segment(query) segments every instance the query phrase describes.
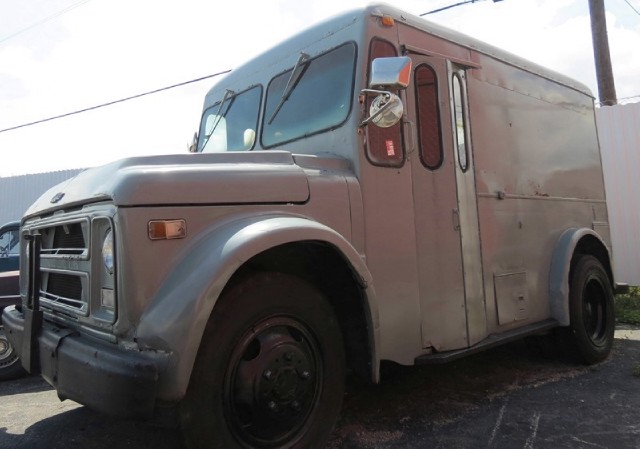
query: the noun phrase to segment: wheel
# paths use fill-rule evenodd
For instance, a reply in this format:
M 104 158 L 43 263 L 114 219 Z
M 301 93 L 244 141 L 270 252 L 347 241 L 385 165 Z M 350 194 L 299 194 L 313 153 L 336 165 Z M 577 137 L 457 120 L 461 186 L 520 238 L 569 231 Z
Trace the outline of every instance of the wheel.
M 14 349 L 6 337 L 3 326 L 0 325 L 0 381 L 8 380 L 20 377 L 26 374 Z
M 615 326 L 615 320 L 613 298 L 613 293 L 609 278 L 601 263 L 593 256 L 584 255 L 579 258 L 572 271 L 569 296 L 570 322 L 569 332 L 571 345 L 582 362 L 589 364 L 593 364 L 604 360 L 610 352 L 613 343 Z
M 318 290 L 301 279 L 280 273 L 258 273 L 236 284 L 222 295 L 206 326 L 186 395 L 180 406 L 181 423 L 186 445 L 191 448 L 323 448 L 338 417 L 344 390 L 344 352 L 340 330 L 334 314 L 328 303 Z

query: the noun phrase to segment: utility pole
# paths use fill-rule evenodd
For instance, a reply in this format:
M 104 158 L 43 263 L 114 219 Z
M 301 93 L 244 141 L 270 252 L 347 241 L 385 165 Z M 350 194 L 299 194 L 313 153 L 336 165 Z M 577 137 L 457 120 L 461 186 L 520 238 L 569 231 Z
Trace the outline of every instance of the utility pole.
M 609 48 L 605 13 L 604 0 L 589 0 L 589 4 L 593 46 L 599 98 L 600 103 L 605 106 L 617 105 L 617 99 L 611 61 Z

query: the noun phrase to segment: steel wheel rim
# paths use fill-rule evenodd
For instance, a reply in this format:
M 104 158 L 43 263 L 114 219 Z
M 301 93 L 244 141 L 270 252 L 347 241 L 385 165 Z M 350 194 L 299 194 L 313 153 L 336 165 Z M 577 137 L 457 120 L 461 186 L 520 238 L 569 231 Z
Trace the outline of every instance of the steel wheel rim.
M 583 320 L 584 326 L 587 336 L 594 345 L 601 346 L 605 344 L 607 339 L 607 310 L 606 293 L 601 283 L 596 279 L 590 279 L 585 288 L 583 300 Z
M 1 327 L 0 328 L 0 368 L 6 367 L 12 365 L 18 361 L 18 358 L 13 349 L 9 343 Z
M 238 441 L 248 446 L 278 447 L 286 443 L 293 442 L 303 434 L 320 394 L 323 374 L 323 365 L 317 340 L 307 326 L 295 318 L 287 316 L 277 316 L 260 321 L 245 333 L 233 350 L 224 383 L 223 400 L 226 416 L 233 434 Z

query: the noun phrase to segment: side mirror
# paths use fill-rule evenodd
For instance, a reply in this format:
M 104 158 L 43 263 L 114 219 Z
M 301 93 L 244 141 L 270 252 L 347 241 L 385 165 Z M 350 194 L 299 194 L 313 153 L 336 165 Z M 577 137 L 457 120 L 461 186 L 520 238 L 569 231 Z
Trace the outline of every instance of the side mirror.
M 371 123 L 384 128 L 392 126 L 401 120 L 403 113 L 403 105 L 401 99 L 395 94 L 388 91 L 404 89 L 408 86 L 411 77 L 412 59 L 406 57 L 393 57 L 377 58 L 372 61 L 370 76 L 369 89 L 363 89 L 361 92 L 362 102 L 366 98 L 367 94 L 375 94 L 377 95 L 371 104 L 368 117 L 361 122 L 360 126 L 365 126 Z
M 390 92 L 365 89 L 360 94 L 374 93 L 378 94 L 372 102 L 369 111 L 369 117 L 365 119 L 361 122 L 360 126 L 365 126 L 372 123 L 379 127 L 385 128 L 393 126 L 401 120 L 404 110 L 401 99 L 397 95 Z
M 383 89 L 390 90 L 405 89 L 408 85 L 410 81 L 412 62 L 409 57 L 397 57 L 375 58 L 372 63 L 369 86 L 372 89 Z
M 199 133 L 195 132 L 191 142 L 188 146 L 188 151 L 191 153 L 196 153 L 197 151 L 198 134 Z

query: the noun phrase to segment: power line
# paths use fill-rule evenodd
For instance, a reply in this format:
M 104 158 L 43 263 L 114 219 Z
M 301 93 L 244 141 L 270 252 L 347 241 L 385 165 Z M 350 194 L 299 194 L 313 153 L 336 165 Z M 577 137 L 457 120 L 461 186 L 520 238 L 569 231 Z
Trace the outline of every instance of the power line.
M 628 0 L 624 0 L 628 5 L 636 14 L 640 15 L 640 13 Z
M 486 1 L 484 0 L 468 0 L 460 2 L 448 6 L 442 7 L 419 15 L 422 16 L 432 14 L 450 9 L 463 5 L 471 3 L 476 3 L 482 1 Z M 493 0 L 494 3 L 498 2 L 503 0 Z
M 630 100 L 640 99 L 640 94 L 637 94 L 639 95 L 630 96 L 617 99 L 619 105 L 620 104 L 634 103 L 634 102 Z M 605 104 L 604 103 L 600 101 L 596 101 L 595 104 L 599 106 L 603 106 Z
M 74 9 L 87 3 L 92 0 L 82 0 L 64 9 L 59 11 L 36 22 L 28 26 L 1 38 L 0 39 L 0 44 L 14 37 L 32 29 L 56 18 Z
M 454 4 L 437 9 L 436 9 L 419 15 L 422 16 L 432 14 L 446 10 L 459 6 L 470 3 L 474 3 L 479 0 L 468 0 L 466 1 L 465 1 Z
M 230 72 L 231 69 L 183 82 L 169 86 L 157 89 L 139 94 L 105 103 L 66 113 L 35 121 L 3 129 L 0 130 L 0 133 L 2 133 L 54 120 L 67 117 L 116 104 L 146 96 L 190 84 L 225 74 Z

